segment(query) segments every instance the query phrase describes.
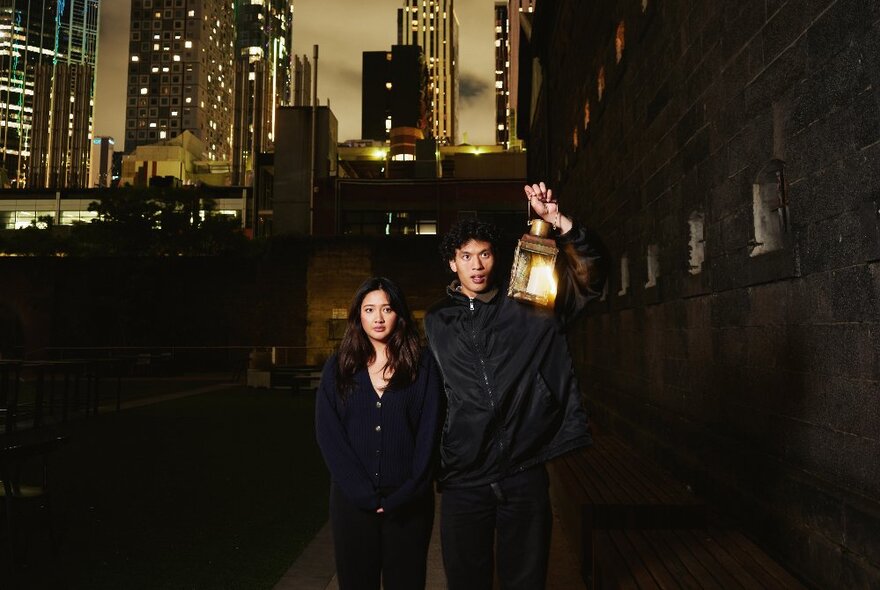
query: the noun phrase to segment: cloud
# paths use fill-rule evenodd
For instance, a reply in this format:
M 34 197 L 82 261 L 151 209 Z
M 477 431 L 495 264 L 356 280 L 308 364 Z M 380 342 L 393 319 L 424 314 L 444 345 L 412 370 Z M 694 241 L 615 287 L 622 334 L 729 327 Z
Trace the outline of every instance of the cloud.
M 490 92 L 492 88 L 485 76 L 480 76 L 463 72 L 460 77 L 459 84 L 459 96 L 463 105 L 471 104 L 484 97 L 486 93 Z

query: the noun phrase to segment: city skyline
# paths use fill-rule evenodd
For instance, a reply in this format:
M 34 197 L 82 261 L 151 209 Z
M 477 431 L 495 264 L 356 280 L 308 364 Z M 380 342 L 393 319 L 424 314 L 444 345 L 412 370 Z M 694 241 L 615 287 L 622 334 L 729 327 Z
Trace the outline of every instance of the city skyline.
M 397 34 L 397 9 L 403 6 L 402 0 L 379 0 L 367 4 L 348 0 L 328 5 L 317 0 L 297 0 L 294 6 L 293 29 L 293 53 L 311 56 L 313 44 L 319 44 L 318 93 L 322 105 L 329 103 L 339 121 L 339 140 L 360 139 L 361 107 L 361 52 L 388 48 L 395 42 Z M 494 75 L 493 0 L 461 2 L 456 8 L 460 24 L 461 97 L 459 115 L 459 141 L 480 144 L 494 144 Z M 101 3 L 101 30 L 94 135 L 115 137 L 119 146 L 124 138 L 127 64 L 131 2 Z

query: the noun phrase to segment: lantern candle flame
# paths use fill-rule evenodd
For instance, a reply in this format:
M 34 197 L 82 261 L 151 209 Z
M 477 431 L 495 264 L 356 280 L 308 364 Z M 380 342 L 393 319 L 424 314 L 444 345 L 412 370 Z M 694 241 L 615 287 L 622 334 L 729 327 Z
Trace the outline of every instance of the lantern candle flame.
M 530 293 L 536 295 L 547 295 L 551 299 L 555 299 L 557 292 L 557 287 L 555 279 L 553 275 L 553 268 L 549 265 L 545 263 L 539 263 L 531 267 L 528 283 L 526 289 Z

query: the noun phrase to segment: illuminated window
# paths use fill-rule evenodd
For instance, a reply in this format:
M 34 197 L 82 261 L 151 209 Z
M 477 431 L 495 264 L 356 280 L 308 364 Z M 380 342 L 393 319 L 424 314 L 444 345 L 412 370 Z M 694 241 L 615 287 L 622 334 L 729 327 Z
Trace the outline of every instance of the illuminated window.
M 623 21 L 621 21 L 617 28 L 615 39 L 616 62 L 619 63 L 623 57 L 623 53 L 625 46 L 625 26 Z
M 688 245 L 689 251 L 689 255 L 688 268 L 689 274 L 694 275 L 701 273 L 703 264 L 705 259 L 705 233 L 704 214 L 695 211 L 691 213 L 688 221 L 689 227 L 689 241 Z
M 185 49 L 186 47 L 188 49 L 193 47 L 192 41 L 188 40 L 184 42 Z
M 648 246 L 646 258 L 647 266 L 647 281 L 644 286 L 647 288 L 653 287 L 657 285 L 657 280 L 660 275 L 658 247 L 655 243 Z
M 148 89 L 144 87 L 140 89 L 140 93 L 141 95 L 145 95 L 148 94 Z
M 139 62 L 139 56 L 135 55 L 132 55 L 131 57 L 131 61 L 134 62 Z
M 785 242 L 784 235 L 789 229 L 789 223 L 788 200 L 786 192 L 787 188 L 784 175 L 785 162 L 778 159 L 772 159 L 759 172 L 752 187 L 753 191 L 753 212 L 754 236 L 750 243 L 751 248 L 750 256 L 756 256 L 784 248 Z

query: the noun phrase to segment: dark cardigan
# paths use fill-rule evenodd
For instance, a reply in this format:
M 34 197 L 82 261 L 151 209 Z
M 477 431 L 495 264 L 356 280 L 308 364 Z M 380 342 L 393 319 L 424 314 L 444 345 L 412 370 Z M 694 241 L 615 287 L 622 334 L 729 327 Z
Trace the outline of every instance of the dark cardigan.
M 366 368 L 355 374 L 355 387 L 344 403 L 338 394 L 336 381 L 337 355 L 332 355 L 325 364 L 316 397 L 316 434 L 318 443 L 334 483 L 349 500 L 361 509 L 374 511 L 381 506 L 385 511 L 393 510 L 419 495 L 431 491 L 435 451 L 438 434 L 438 408 L 442 391 L 442 382 L 431 354 L 426 349 L 421 355 L 416 381 L 408 387 L 386 390 L 380 399 L 372 385 Z

